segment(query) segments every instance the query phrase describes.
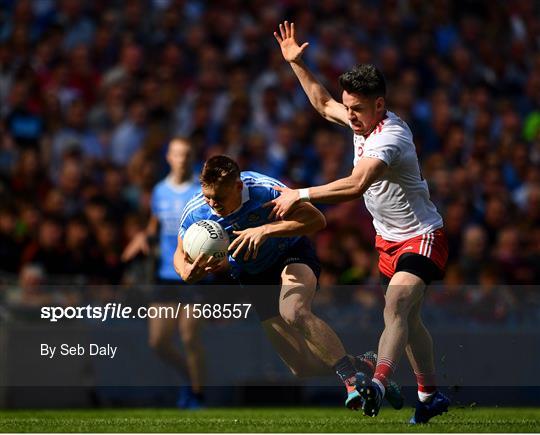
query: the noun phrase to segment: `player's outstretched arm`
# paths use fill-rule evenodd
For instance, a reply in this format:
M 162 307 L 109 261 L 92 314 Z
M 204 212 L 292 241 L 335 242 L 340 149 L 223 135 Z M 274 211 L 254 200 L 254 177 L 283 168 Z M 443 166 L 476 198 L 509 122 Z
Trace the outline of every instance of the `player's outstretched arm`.
M 274 35 L 280 46 L 284 59 L 289 63 L 300 82 L 313 107 L 326 119 L 339 124 L 347 126 L 348 124 L 347 110 L 342 104 L 333 99 L 329 92 L 311 72 L 300 58 L 310 43 L 303 43 L 300 47 L 295 38 L 295 28 L 294 23 L 284 22 L 279 25 L 279 32 L 274 32 Z
M 260 246 L 270 237 L 292 237 L 305 235 L 314 233 L 323 229 L 326 225 L 326 220 L 323 214 L 311 204 L 301 204 L 288 216 L 287 220 L 282 220 L 268 223 L 260 226 L 232 232 L 237 236 L 229 246 L 229 251 L 233 257 L 237 257 L 243 252 L 244 261 L 257 257 Z
M 213 273 L 221 269 L 220 261 L 211 257 L 206 256 L 202 253 L 192 262 L 187 253 L 183 249 L 182 237 L 178 236 L 178 244 L 174 255 L 173 262 L 175 270 L 177 273 L 185 282 L 190 284 L 195 283 L 205 278 L 208 274 Z
M 284 187 L 276 186 L 272 188 L 281 192 L 279 197 L 265 204 L 264 206 L 273 207 L 271 215 L 280 218 L 287 216 L 294 208 L 298 204 L 302 201 L 308 201 L 316 203 L 324 203 L 331 204 L 349 201 L 360 197 L 369 187 L 372 184 L 382 176 L 387 167 L 386 163 L 379 159 L 375 158 L 363 158 L 358 162 L 350 176 L 335 181 L 321 186 L 312 187 L 305 189 L 295 190 Z

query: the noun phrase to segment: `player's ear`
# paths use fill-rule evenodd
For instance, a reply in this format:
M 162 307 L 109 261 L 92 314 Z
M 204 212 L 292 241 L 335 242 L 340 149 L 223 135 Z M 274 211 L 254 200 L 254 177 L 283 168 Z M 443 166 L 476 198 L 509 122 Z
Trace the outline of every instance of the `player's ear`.
M 384 97 L 380 97 L 382 96 L 376 98 L 375 103 L 376 112 L 380 112 L 384 111 L 385 107 L 385 101 Z

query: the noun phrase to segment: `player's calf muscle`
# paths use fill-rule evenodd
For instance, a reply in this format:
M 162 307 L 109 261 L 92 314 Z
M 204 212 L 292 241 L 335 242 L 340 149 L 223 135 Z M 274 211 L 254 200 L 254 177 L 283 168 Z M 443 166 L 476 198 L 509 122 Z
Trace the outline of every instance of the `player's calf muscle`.
M 300 329 L 306 322 L 311 314 L 310 310 L 301 304 L 297 303 L 281 303 L 279 309 L 280 315 L 287 324 L 294 327 L 296 329 Z

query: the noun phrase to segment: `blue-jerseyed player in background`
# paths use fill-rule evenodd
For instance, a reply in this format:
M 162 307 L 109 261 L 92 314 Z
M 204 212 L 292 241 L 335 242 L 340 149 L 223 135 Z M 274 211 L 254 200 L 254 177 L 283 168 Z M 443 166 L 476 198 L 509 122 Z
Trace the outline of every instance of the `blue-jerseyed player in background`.
M 208 274 L 230 266 L 232 274 L 245 289 L 246 295 L 256 310 L 268 337 L 283 360 L 297 376 L 315 376 L 329 373 L 331 368 L 339 375 L 347 389 L 346 407 L 357 409 L 361 406 L 360 397 L 354 386 L 355 373 L 358 369 L 373 370 L 374 366 L 367 356 L 354 359 L 347 354 L 340 340 L 330 327 L 311 312 L 311 304 L 316 291 L 320 267 L 314 248 L 306 235 L 321 230 L 326 224 L 324 216 L 311 204 L 300 204 L 287 219 L 274 221 L 269 219 L 270 209 L 262 206 L 280 194 L 273 187 L 285 185 L 272 178 L 255 172 L 241 172 L 236 162 L 226 156 L 214 156 L 207 160 L 200 176 L 201 190 L 187 205 L 181 217 L 177 248 L 174 258 L 175 269 L 187 283 L 198 282 Z M 224 228 L 232 241 L 229 250 L 229 258 L 222 261 L 200 255 L 193 262 L 184 251 L 182 239 L 189 226 L 202 219 L 217 221 Z M 395 397 L 400 398 L 398 387 Z
M 156 279 L 157 285 L 152 294 L 152 306 L 163 306 L 176 305 L 179 301 L 189 303 L 197 299 L 199 295 L 182 286 L 183 282 L 174 269 L 173 258 L 176 248 L 179 223 L 178 217 L 190 199 L 200 188 L 198 181 L 193 175 L 193 152 L 191 143 L 186 138 L 176 137 L 170 141 L 166 156 L 170 169 L 169 175 L 154 187 L 151 200 L 151 217 L 145 230 L 135 236 L 123 252 L 123 260 L 128 261 L 141 252 L 146 255 L 150 252 L 149 239 L 159 236 L 159 252 Z M 171 365 L 181 374 L 190 380 L 191 387 L 183 387 L 178 404 L 182 408 L 196 408 L 201 405 L 204 370 L 203 352 L 198 333 L 200 320 L 185 315 L 184 310 L 180 310 L 180 319 L 168 318 L 149 318 L 149 344 L 164 361 Z M 173 339 L 177 328 L 185 350 L 185 359 L 175 344 Z

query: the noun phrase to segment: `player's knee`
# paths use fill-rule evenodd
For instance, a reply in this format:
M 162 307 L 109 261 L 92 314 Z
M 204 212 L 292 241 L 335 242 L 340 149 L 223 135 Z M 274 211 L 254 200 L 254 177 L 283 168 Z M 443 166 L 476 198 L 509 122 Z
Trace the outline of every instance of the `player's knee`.
M 384 310 L 385 316 L 397 317 L 401 317 L 408 318 L 409 313 L 412 305 L 411 296 L 405 292 L 395 291 L 392 295 L 387 295 L 386 302 Z
M 150 348 L 155 352 L 159 354 L 161 354 L 166 353 L 171 345 L 171 342 L 169 338 L 164 336 L 158 335 L 159 336 L 155 336 L 149 337 L 148 343 Z
M 286 287 L 296 287 L 298 286 L 310 288 L 315 288 L 317 284 L 317 279 L 312 271 L 309 267 L 305 265 L 294 264 L 286 267 L 281 275 L 282 285 Z

